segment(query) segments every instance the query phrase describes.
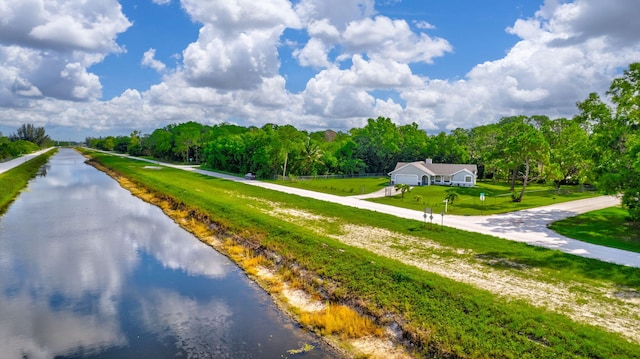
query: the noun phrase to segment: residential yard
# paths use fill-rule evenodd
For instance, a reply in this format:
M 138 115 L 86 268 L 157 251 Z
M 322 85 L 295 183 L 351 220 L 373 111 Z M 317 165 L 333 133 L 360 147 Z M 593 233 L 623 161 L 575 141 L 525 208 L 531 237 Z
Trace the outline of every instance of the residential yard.
M 340 178 L 328 179 L 298 180 L 276 180 L 268 181 L 276 184 L 288 186 L 296 188 L 304 189 L 341 196 L 349 196 L 372 193 L 380 190 L 389 185 L 389 177 L 360 177 L 358 178 Z
M 596 192 L 584 190 L 581 185 L 573 186 L 563 186 L 557 191 L 553 185 L 533 184 L 527 186 L 527 190 L 522 201 L 518 203 L 512 202 L 511 197 L 510 185 L 505 183 L 478 183 L 476 187 L 427 186 L 413 187 L 410 192 L 406 192 L 403 199 L 400 192 L 396 192 L 395 196 L 370 199 L 371 201 L 420 211 L 430 208 L 435 213 L 440 213 L 446 209 L 444 201 L 448 194 L 452 192 L 457 194 L 457 199 L 447 205 L 447 213 L 457 215 L 485 215 L 509 212 L 598 196 Z M 484 203 L 480 199 L 480 193 L 484 193 Z
M 550 228 L 559 233 L 568 237 L 591 243 L 640 253 L 640 226 L 629 221 L 627 211 L 621 208 L 614 207 L 586 213 L 559 221 L 553 223 Z

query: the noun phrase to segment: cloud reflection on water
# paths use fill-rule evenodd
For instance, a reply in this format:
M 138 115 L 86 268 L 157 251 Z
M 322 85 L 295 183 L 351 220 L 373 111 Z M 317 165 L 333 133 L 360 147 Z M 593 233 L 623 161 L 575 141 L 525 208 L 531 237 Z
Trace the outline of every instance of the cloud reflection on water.
M 133 276 L 141 270 L 143 255 L 154 258 L 164 267 L 187 276 L 203 276 L 209 278 L 223 278 L 229 271 L 226 259 L 191 236 L 162 214 L 160 210 L 133 197 L 105 175 L 87 166 L 65 165 L 83 159 L 72 150 L 63 150 L 51 160 L 51 168 L 46 176 L 31 183 L 29 190 L 19 197 L 0 221 L 0 345 L 3 357 L 49 358 L 74 352 L 80 348 L 118 347 L 127 344 L 120 321 L 121 301 Z M 184 318 L 202 317 L 202 325 L 208 330 L 207 320 L 223 325 L 215 331 L 224 330 L 224 318 L 231 310 L 222 303 L 201 302 L 164 288 L 152 296 L 151 302 L 138 298 L 145 315 L 147 328 L 161 327 L 184 340 L 196 333 L 185 333 Z

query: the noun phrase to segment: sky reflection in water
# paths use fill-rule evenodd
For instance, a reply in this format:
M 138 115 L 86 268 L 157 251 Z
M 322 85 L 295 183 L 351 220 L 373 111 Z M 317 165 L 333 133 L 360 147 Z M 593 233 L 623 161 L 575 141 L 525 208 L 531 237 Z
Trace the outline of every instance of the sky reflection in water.
M 179 227 L 158 209 L 132 196 L 106 175 L 83 163 L 84 159 L 73 150 L 62 149 L 51 160 L 46 176 L 35 179 L 0 220 L 0 350 L 5 358 L 51 358 L 55 356 L 116 358 L 129 357 L 184 357 L 201 358 L 278 357 L 306 342 L 322 347 L 312 336 L 300 330 L 276 310 L 266 294 L 251 282 L 226 258 L 203 244 Z M 303 357 L 324 357 L 335 356 L 324 349 L 316 349 Z

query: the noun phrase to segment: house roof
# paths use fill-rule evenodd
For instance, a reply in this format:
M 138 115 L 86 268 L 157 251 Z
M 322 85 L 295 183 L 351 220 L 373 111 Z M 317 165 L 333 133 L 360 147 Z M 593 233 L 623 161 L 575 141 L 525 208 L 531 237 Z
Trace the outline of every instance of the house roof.
M 439 175 L 445 175 L 450 176 L 461 171 L 465 170 L 475 175 L 477 174 L 477 166 L 474 164 L 455 164 L 433 163 L 428 163 L 424 161 L 417 161 L 415 162 L 398 162 L 394 170 L 388 174 L 392 175 L 392 174 L 396 173 L 400 173 L 402 169 L 410 165 L 415 167 L 423 171 L 432 176 Z

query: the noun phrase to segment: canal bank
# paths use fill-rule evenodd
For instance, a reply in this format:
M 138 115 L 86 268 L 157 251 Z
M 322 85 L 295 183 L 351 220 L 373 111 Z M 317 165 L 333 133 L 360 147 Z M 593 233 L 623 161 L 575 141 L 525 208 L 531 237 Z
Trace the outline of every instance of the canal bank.
M 42 168 L 49 158 L 56 153 L 57 149 L 50 148 L 20 158 L 5 162 L 0 163 L 0 216 L 7 209 L 10 204 L 31 179 L 40 171 L 47 170 Z
M 492 355 L 512 356 L 533 355 L 537 357 L 572 356 L 588 347 L 596 350 L 591 355 L 637 351 L 640 335 L 634 327 L 634 317 L 620 316 L 618 304 L 633 311 L 633 296 L 637 287 L 637 270 L 522 245 L 482 235 L 473 235 L 453 230 L 429 231 L 418 222 L 405 222 L 383 215 L 271 192 L 206 177 L 110 157 L 102 157 L 101 161 L 159 194 L 172 197 L 176 203 L 188 204 L 193 214 L 202 213 L 213 215 L 213 228 L 239 237 L 247 243 L 245 251 L 269 249 L 275 253 L 274 261 L 310 274 L 311 281 L 302 284 L 329 298 L 334 303 L 347 304 L 392 329 L 415 350 L 423 355 L 458 357 Z M 588 317 L 594 314 L 620 326 L 619 331 L 634 338 L 631 343 L 599 330 L 591 333 Z M 628 287 L 625 293 L 612 292 L 617 298 L 628 297 L 612 306 L 607 293 L 597 296 L 588 289 L 595 281 Z M 544 346 L 538 346 L 531 339 L 544 335 Z M 616 328 L 607 323 L 590 320 L 617 333 Z M 576 299 L 576 293 L 566 289 L 577 287 L 586 288 Z M 418 251 L 414 254 L 405 250 L 413 247 Z M 352 240 L 359 238 L 363 240 L 360 245 Z M 610 310 L 609 315 L 597 310 Z M 549 280 L 560 284 L 550 286 Z M 405 259 L 396 255 L 399 250 Z M 350 223 L 341 222 L 348 217 Z M 550 312 L 564 313 L 559 316 Z M 293 278 L 303 280 L 304 276 Z
M 210 214 L 189 206 L 182 201 L 162 193 L 155 192 L 92 159 L 89 155 L 88 163 L 109 175 L 135 196 L 160 208 L 168 216 L 185 229 L 235 262 L 258 284 L 273 297 L 274 303 L 292 318 L 309 330 L 321 336 L 327 343 L 347 357 L 361 357 L 393 359 L 402 359 L 412 357 L 406 349 L 414 345 L 394 326 L 386 328 L 375 325 L 368 315 L 363 315 L 342 303 L 337 303 L 330 292 L 337 289 L 339 285 L 322 278 L 315 273 L 299 266 L 298 262 L 288 260 L 279 253 L 258 243 L 261 234 L 250 231 L 244 231 L 239 234 L 232 231 L 222 222 L 214 220 Z M 325 331 L 318 328 L 318 324 L 324 328 L 331 327 Z M 154 166 L 146 166 L 150 170 L 155 170 Z M 305 350 L 304 345 L 300 350 L 299 355 Z
M 268 295 L 251 281 L 237 266 L 178 226 L 156 207 L 134 197 L 104 173 L 86 165 L 82 156 L 70 149 L 62 149 L 47 163 L 47 172 L 33 179 L 0 220 L 0 356 L 8 358 L 171 358 L 180 357 L 203 358 L 242 358 L 287 357 L 289 353 L 305 349 L 304 358 L 326 358 L 340 356 L 316 337 L 301 329 L 275 306 Z

